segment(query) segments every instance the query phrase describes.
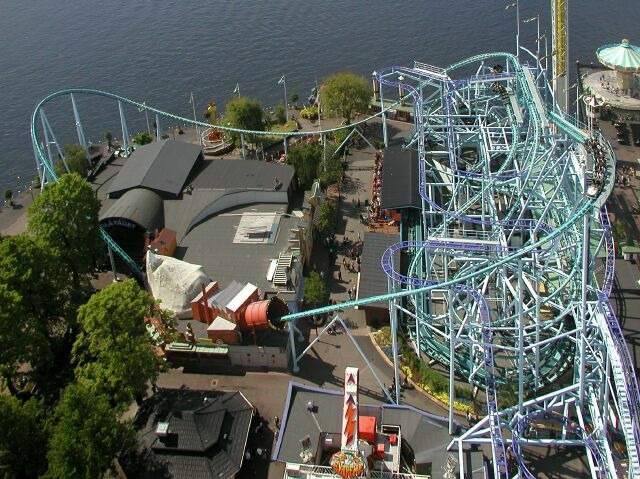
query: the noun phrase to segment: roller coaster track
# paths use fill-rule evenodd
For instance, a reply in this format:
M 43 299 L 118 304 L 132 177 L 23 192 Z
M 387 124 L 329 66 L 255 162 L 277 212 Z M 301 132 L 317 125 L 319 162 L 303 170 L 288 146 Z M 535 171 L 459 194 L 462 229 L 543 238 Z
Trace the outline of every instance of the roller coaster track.
M 68 88 L 51 93 L 38 102 L 31 116 L 30 135 L 41 175 L 41 182 L 43 186 L 50 182 L 56 182 L 58 177 L 53 164 L 53 159 L 47 156 L 38 133 L 38 117 L 44 115 L 44 107 L 48 103 L 57 98 L 76 95 L 77 94 L 107 98 L 135 108 L 140 112 L 145 111 L 186 124 L 211 128 L 211 124 L 169 113 L 148 105 L 144 102 L 140 102 L 102 90 L 87 88 Z M 305 136 L 327 134 L 347 128 L 353 128 L 363 124 L 372 119 L 380 116 L 396 106 L 397 101 L 384 108 L 379 112 L 364 119 L 354 122 L 349 125 L 328 129 L 309 131 L 281 132 L 257 131 L 214 125 L 220 131 L 259 136 L 301 137 Z M 139 279 L 144 280 L 144 273 L 140 267 L 110 236 L 104 228 L 100 227 L 100 235 L 109 248 L 116 253 Z M 48 122 L 43 120 L 43 124 Z
M 501 477 L 509 477 L 504 460 L 505 443 L 500 430 L 499 412 L 496 405 L 494 349 L 490 342 L 493 334 L 489 308 L 485 299 L 479 292 L 464 285 L 465 280 L 488 274 L 490 269 L 498 270 L 499 260 L 493 267 L 488 267 L 454 280 L 441 282 L 403 275 L 394 270 L 392 256 L 399 250 L 420 249 L 422 255 L 427 251 L 439 252 L 453 249 L 483 255 L 492 254 L 491 263 L 497 257 L 511 254 L 514 249 L 494 244 L 470 244 L 450 238 L 432 239 L 424 241 L 407 241 L 396 244 L 387 250 L 382 260 L 382 267 L 390 278 L 399 283 L 410 285 L 409 294 L 416 296 L 432 287 L 441 289 L 447 286 L 455 292 L 462 292 L 472 297 L 478 305 L 478 313 L 482 327 L 482 346 L 484 350 L 485 386 L 493 450 L 494 474 Z M 603 311 L 600 329 L 608 351 L 612 351 L 610 359 L 613 368 L 615 388 L 619 398 L 619 411 L 629 452 L 629 460 L 632 477 L 638 473 L 638 411 L 640 404 L 635 376 L 625 343 L 608 299 L 614 274 L 614 251 L 607 211 L 603 208 L 600 212 L 600 222 L 603 227 L 607 255 L 602 292 L 597 292 L 599 308 Z M 498 178 L 499 173 L 488 175 L 469 174 L 456 168 L 457 149 L 455 132 L 452 86 L 469 85 L 471 81 L 451 81 L 447 73 L 471 63 L 499 57 L 507 60 L 515 72 L 521 95 L 526 105 L 533 131 L 527 143 L 535 147 L 540 141 L 540 127 L 543 123 L 538 115 L 539 106 L 534 100 L 528 82 L 523 80 L 523 70 L 511 54 L 491 54 L 477 56 L 456 64 L 444 71 L 430 68 L 420 69 L 432 82 L 441 81 L 446 115 L 447 142 L 452 172 L 455 176 L 496 181 L 517 176 L 513 174 L 502 175 Z M 441 207 L 427 195 L 427 181 L 424 142 L 420 140 L 425 134 L 423 118 L 418 118 L 423 110 L 420 91 L 403 83 L 402 88 L 410 91 L 413 96 L 416 112 L 416 127 L 420 169 L 420 195 L 435 210 L 459 220 L 493 226 L 499 225 L 506 226 L 503 221 L 482 221 Z M 598 201 L 583 201 L 583 207 L 577 208 L 580 213 L 564 220 L 562 225 L 555 225 L 555 229 L 547 224 L 543 229 L 551 238 L 558 238 L 548 248 L 553 251 L 563 233 L 573 230 L 575 222 L 597 204 L 601 205 L 604 201 L 598 197 Z M 606 473 L 613 477 L 615 473 L 610 463 L 610 455 L 603 453 L 597 446 L 596 442 L 579 428 L 574 427 L 574 432 L 581 434 L 597 465 L 596 475 L 603 478 Z M 572 125 L 559 114 L 551 112 L 551 119 L 564 131 L 578 143 L 585 143 L 588 137 L 583 131 Z M 378 71 L 378 81 L 396 87 L 399 83 L 389 79 L 390 74 L 401 69 L 394 68 Z M 514 448 L 522 472 L 528 477 L 532 477 L 522 460 L 520 449 Z M 532 224 L 522 222 L 519 226 L 531 228 Z M 530 245 L 526 245 L 530 253 L 535 249 Z M 512 261 L 504 257 L 503 262 Z M 610 171 L 608 181 L 612 180 Z
M 431 207 L 443 215 L 465 222 L 484 226 L 544 233 L 517 247 L 502 244 L 466 243 L 453 238 L 437 237 L 396 243 L 380 258 L 383 269 L 392 280 L 411 287 L 383 294 L 287 315 L 281 319 L 292 322 L 312 315 L 336 313 L 341 310 L 383 301 L 391 304 L 404 298 L 429 294 L 435 290 L 447 290 L 466 295 L 472 299 L 479 323 L 483 375 L 495 477 L 508 478 L 506 450 L 511 440 L 503 435 L 503 428 L 509 428 L 504 410 L 499 409 L 493 323 L 488 299 L 479 289 L 469 286 L 480 278 L 486 277 L 520 259 L 532 257 L 543 257 L 558 247 L 570 249 L 572 244 L 563 245 L 565 236 L 575 236 L 576 224 L 600 206 L 601 198 L 582 198 L 562 217 L 550 213 L 551 221 L 540 221 L 518 216 L 489 221 L 444 208 L 428 196 L 425 136 L 427 129 L 422 93 L 408 84 L 403 84 L 414 100 L 415 138 L 419 154 L 420 194 Z M 523 146 L 528 144 L 535 150 L 542 141 L 541 122 L 529 88 L 523 77 L 523 71 L 513 55 L 506 53 L 495 53 L 475 56 L 441 70 L 417 62 L 413 68 L 395 67 L 378 71 L 378 79 L 382 84 L 398 87 L 401 82 L 390 79 L 392 74 L 414 77 L 425 84 L 441 89 L 446 120 L 446 134 L 438 138 L 445 142 L 454 174 L 469 181 L 489 181 L 494 188 L 502 182 L 524 181 L 533 173 L 532 169 L 501 170 L 488 175 L 460 170 L 451 157 L 457 154 L 458 147 L 451 118 L 454 114 L 454 90 L 494 82 L 516 82 L 518 95 L 525 104 L 531 130 L 524 145 L 520 146 L 527 165 L 533 165 L 536 153 Z M 597 310 L 593 315 L 612 367 L 612 382 L 618 397 L 617 408 L 628 451 L 630 477 L 640 477 L 639 446 L 640 395 L 631 360 L 619 325 L 608 298 L 613 281 L 614 267 L 614 247 L 606 209 L 601 209 L 599 217 L 604 233 L 607 254 L 604 279 L 599 291 L 589 285 L 588 290 L 597 294 Z M 404 249 L 419 249 L 423 251 L 456 251 L 492 257 L 491 261 L 453 277 L 439 281 L 403 275 L 393 268 L 393 254 Z M 48 181 L 56 181 L 57 177 L 50 158 L 45 154 L 39 138 L 37 121 L 47 102 L 57 97 L 75 94 L 100 96 L 186 124 L 211 128 L 210 124 L 168 113 L 133 100 L 100 90 L 77 88 L 57 91 L 49 95 L 38 103 L 32 115 L 31 136 L 37 158 Z M 591 471 L 598 477 L 616 477 L 611 461 L 598 445 L 603 443 L 602 431 L 595 430 L 590 437 L 584 430 L 571 425 L 572 431 L 579 436 L 595 461 L 598 471 Z M 481 74 L 459 80 L 452 80 L 448 75 L 461 67 L 498 58 L 505 59 L 511 70 L 503 74 Z M 220 131 L 285 137 L 316 135 L 334 132 L 345 127 L 306 132 L 260 132 L 216 126 Z M 143 274 L 135 264 L 105 231 L 101 230 L 102 237 L 113 250 L 127 261 L 137 274 Z M 537 419 L 536 413 L 522 415 L 521 424 L 510 429 L 515 443 L 526 426 Z M 584 141 L 582 135 L 566 126 L 558 115 L 551 117 L 563 131 L 579 142 Z M 513 446 L 521 473 L 531 478 L 522 456 L 521 446 Z M 386 112 L 396 106 L 397 102 L 374 115 L 348 126 L 352 128 Z M 517 132 L 511 124 L 511 135 L 515 138 Z M 509 158 L 515 157 L 515 150 L 510 149 Z M 508 211 L 507 215 L 517 215 L 516 211 Z M 507 169 L 510 159 L 501 167 Z

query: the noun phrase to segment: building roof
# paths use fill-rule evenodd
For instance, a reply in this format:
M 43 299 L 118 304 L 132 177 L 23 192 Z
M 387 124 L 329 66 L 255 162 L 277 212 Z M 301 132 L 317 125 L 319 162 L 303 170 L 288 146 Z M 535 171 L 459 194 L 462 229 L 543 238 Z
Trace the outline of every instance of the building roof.
M 162 464 L 170 477 L 176 478 L 203 479 L 213 477 L 224 478 L 233 477 L 241 468 L 253 413 L 253 407 L 240 392 L 231 392 L 223 393 L 208 391 L 162 389 L 152 397 L 144 402 L 135 418 L 135 425 L 138 430 L 138 436 L 153 462 Z M 163 437 L 157 433 L 158 423 L 168 423 L 168 434 Z
M 296 463 L 301 463 L 301 441 L 308 436 L 311 444 L 309 449 L 314 455 L 325 433 L 340 433 L 342 424 L 341 416 L 343 397 L 343 392 L 323 389 L 298 383 L 290 382 L 280 430 L 273 454 L 273 459 L 277 461 Z M 447 455 L 446 447 L 450 441 L 447 418 L 434 415 L 410 406 L 385 404 L 375 405 L 366 405 L 361 402 L 359 406 L 360 415 L 376 417 L 379 423 L 400 426 L 402 437 L 410 446 L 418 463 L 429 462 L 433 464 L 433 470 L 438 471 L 445 462 Z M 314 409 L 309 410 L 308 402 L 313 402 Z M 454 425 L 457 429 L 460 425 L 454 421 Z
M 381 209 L 396 209 L 408 207 L 421 208 L 421 198 L 418 191 L 419 176 L 418 157 L 417 151 L 412 149 L 404 150 L 399 146 L 392 146 L 385 150 L 382 177 Z
M 166 139 L 141 146 L 130 156 L 108 189 L 108 195 L 118 195 L 133 188 L 144 187 L 162 193 L 178 196 L 182 189 L 191 171 L 202 151 L 200 145 Z
M 244 289 L 245 285 L 239 281 L 233 280 L 227 286 L 220 289 L 213 294 L 208 300 L 208 304 L 212 307 L 219 309 L 223 309 Z
M 127 222 L 132 222 L 145 230 L 151 231 L 162 228 L 164 221 L 164 214 L 163 201 L 161 197 L 153 191 L 142 188 L 136 188 L 128 191 L 121 197 L 101 216 L 100 221 L 102 226 L 107 227 L 119 225 L 123 226 L 122 221 Z
M 212 160 L 205 162 L 206 167 L 193 182 L 194 188 L 203 188 L 217 190 L 275 190 L 275 177 L 282 185 L 280 190 L 287 191 L 295 174 L 294 168 L 290 165 L 252 160 Z
M 251 283 L 258 287 L 261 292 L 282 290 L 287 288 L 275 286 L 266 277 L 272 260 L 277 259 L 280 253 L 299 247 L 298 243 L 290 240 L 292 230 L 299 226 L 300 219 L 286 214 L 287 204 L 254 203 L 238 206 L 208 218 L 194 227 L 181 239 L 180 246 L 184 252 L 184 260 L 202 265 L 206 273 L 223 287 L 235 280 L 242 283 L 242 287 L 247 283 Z M 233 243 L 244 212 L 249 212 L 253 214 L 278 212 L 281 217 L 271 243 Z
M 358 291 L 358 298 L 364 298 L 384 294 L 388 292 L 387 276 L 384 271 L 381 265 L 380 259 L 387 248 L 400 240 L 397 235 L 372 232 L 365 232 L 363 238 L 363 248 L 361 258 L 361 270 Z M 386 308 L 388 304 L 384 302 L 380 301 L 375 303 L 370 303 L 364 307 L 370 306 Z

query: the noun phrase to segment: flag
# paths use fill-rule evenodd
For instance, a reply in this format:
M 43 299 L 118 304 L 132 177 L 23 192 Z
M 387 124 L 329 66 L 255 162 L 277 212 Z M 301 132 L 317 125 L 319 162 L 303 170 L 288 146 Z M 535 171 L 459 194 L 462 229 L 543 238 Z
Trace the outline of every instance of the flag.
M 239 83 L 237 83 L 235 89 L 234 88 L 233 93 L 239 93 Z
M 283 74 L 281 78 L 278 82 L 278 84 L 283 84 L 285 81 L 285 75 Z

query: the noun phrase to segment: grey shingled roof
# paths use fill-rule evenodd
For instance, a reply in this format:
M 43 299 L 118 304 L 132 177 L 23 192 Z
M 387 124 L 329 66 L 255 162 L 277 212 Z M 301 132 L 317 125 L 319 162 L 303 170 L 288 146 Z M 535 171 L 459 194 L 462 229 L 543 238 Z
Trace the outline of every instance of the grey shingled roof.
M 116 221 L 120 219 L 130 220 L 146 230 L 151 231 L 157 228 L 161 228 L 164 223 L 164 211 L 162 198 L 157 194 L 150 190 L 140 188 L 136 188 L 128 191 L 121 197 L 101 216 L 100 221 L 104 226 L 108 227 L 111 221 Z
M 205 162 L 206 167 L 193 182 L 194 188 L 223 189 L 227 190 L 242 189 L 250 190 L 254 189 L 265 190 L 272 190 L 274 186 L 274 180 L 276 176 L 282 184 L 281 190 L 287 191 L 294 176 L 294 168 L 290 165 L 252 160 L 212 160 Z
M 142 146 L 134 151 L 111 184 L 108 191 L 109 195 L 117 195 L 130 189 L 140 187 L 148 188 L 159 192 L 177 196 L 181 191 L 191 171 L 202 151 L 200 145 L 167 139 Z
M 214 391 L 172 390 L 162 389 L 151 398 L 145 401 L 136 415 L 135 422 L 139 438 L 151 456 L 151 461 L 163 465 L 172 477 L 178 479 L 208 479 L 212 477 L 225 478 L 233 477 L 241 468 L 253 413 L 253 406 L 238 392 L 219 393 Z M 156 436 L 155 431 L 159 421 L 169 421 L 169 436 L 163 439 Z
M 396 209 L 410 207 L 421 208 L 421 198 L 418 191 L 419 181 L 418 154 L 416 150 L 404 150 L 399 146 L 393 146 L 385 150 L 382 174 L 383 184 L 382 182 L 381 205 L 381 209 Z
M 363 248 L 361 258 L 361 269 L 359 285 L 358 298 L 364 298 L 384 294 L 388 292 L 387 277 L 381 265 L 381 258 L 386 249 L 393 244 L 399 242 L 399 236 L 388 234 L 372 232 L 365 232 L 363 239 Z M 380 301 L 365 306 L 372 306 L 385 308 L 389 306 L 387 303 Z

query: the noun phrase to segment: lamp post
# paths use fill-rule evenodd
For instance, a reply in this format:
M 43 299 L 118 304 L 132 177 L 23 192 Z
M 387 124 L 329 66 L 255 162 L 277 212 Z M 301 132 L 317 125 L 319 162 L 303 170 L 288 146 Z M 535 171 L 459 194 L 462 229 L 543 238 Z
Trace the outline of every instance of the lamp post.
M 194 121 L 196 124 L 196 132 L 198 140 L 200 142 L 200 138 L 199 127 L 197 123 L 197 120 L 195 108 L 195 103 L 192 91 L 190 94 L 190 102 L 192 106 L 193 111 Z
M 403 87 L 404 76 L 400 75 L 398 78 L 398 88 L 399 94 L 400 106 L 403 106 L 403 98 L 404 94 Z
M 519 41 L 520 25 L 519 4 L 519 0 L 516 0 L 516 1 L 510 4 L 505 7 L 505 10 L 516 7 L 516 19 L 517 23 L 516 40 L 516 57 L 519 62 Z
M 526 19 L 523 20 L 523 23 L 528 23 L 533 21 L 534 19 L 536 22 L 537 27 L 536 44 L 536 58 L 540 58 L 540 31 L 539 14 L 536 15 L 536 16 Z
M 576 107 L 576 117 L 575 115 L 576 122 L 576 126 L 578 126 L 579 116 L 579 89 L 578 91 L 579 86 L 578 81 L 565 89 L 563 93 L 567 95 L 570 90 L 574 88 L 576 89 L 576 97 L 575 101 Z M 567 107 L 568 111 L 569 107 Z
M 284 72 L 281 78 L 278 82 L 278 84 L 282 84 L 284 88 L 284 99 L 285 115 L 287 124 L 288 122 L 288 116 L 287 99 L 286 78 Z
M 151 134 L 149 120 L 148 115 L 148 111 L 146 107 L 146 101 L 141 105 L 143 105 L 145 113 L 146 123 L 147 127 L 147 131 L 150 135 Z

